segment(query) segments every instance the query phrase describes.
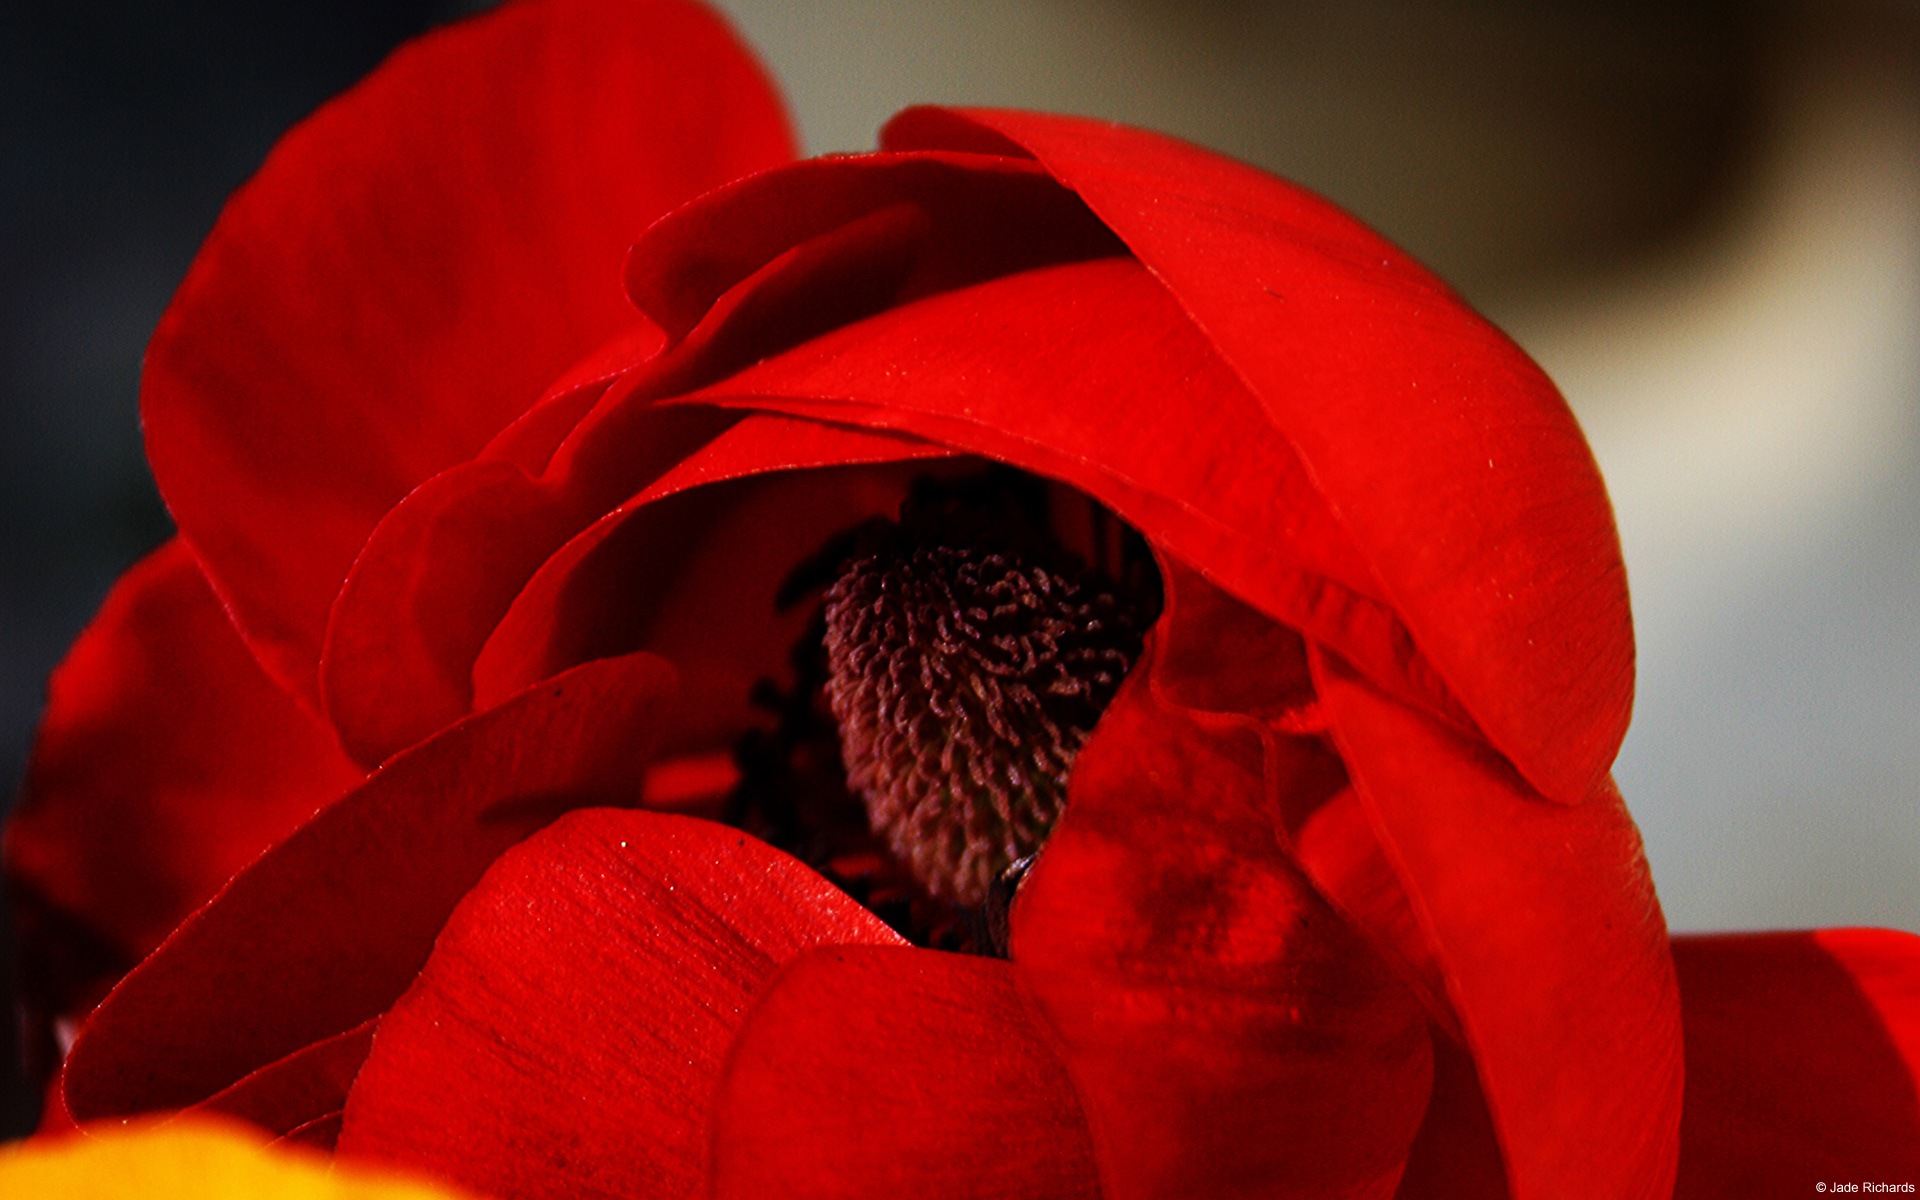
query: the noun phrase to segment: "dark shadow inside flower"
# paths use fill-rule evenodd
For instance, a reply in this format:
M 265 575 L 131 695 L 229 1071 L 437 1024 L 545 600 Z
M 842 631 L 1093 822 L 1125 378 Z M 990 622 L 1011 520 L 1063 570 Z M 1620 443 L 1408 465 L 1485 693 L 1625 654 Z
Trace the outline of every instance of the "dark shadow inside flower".
M 784 609 L 802 605 L 812 614 L 790 653 L 791 681 L 759 680 L 753 698 L 775 718 L 772 728 L 751 730 L 736 748 L 742 776 L 720 815 L 826 874 L 918 945 L 999 953 L 989 926 L 1004 921 L 1014 865 L 1037 854 L 1064 804 L 1070 764 L 1139 654 L 1143 637 L 1159 611 L 1159 580 L 1144 539 L 1085 497 L 1003 468 L 947 479 L 917 478 L 896 520 L 875 519 L 835 537 L 786 577 L 775 602 Z M 996 882 L 1008 885 L 993 919 L 985 907 Z
M 789 851 L 886 915 L 896 928 L 920 944 L 972 947 L 986 883 L 1016 859 L 1032 854 L 1065 798 L 1066 766 L 1138 653 L 1160 604 L 1158 575 L 1144 537 L 1076 490 L 963 456 L 900 464 L 760 475 L 689 490 L 626 513 L 551 562 L 522 595 L 481 656 L 482 673 L 516 659 L 536 678 L 577 661 L 645 651 L 660 654 L 679 668 L 683 690 L 648 776 L 647 805 L 729 821 Z M 882 549 L 894 555 L 965 554 L 1005 567 L 993 588 L 1025 587 L 1029 594 L 945 598 L 960 626 L 928 627 L 898 648 L 916 669 L 939 676 L 948 694 L 916 693 L 913 711 L 888 712 L 889 728 L 920 728 L 922 745 L 891 750 L 894 777 L 922 780 L 914 802 L 932 798 L 932 778 L 973 772 L 962 809 L 986 820 L 1032 809 L 1039 825 L 998 850 L 964 896 L 938 896 L 900 863 L 901 841 L 876 835 L 860 787 L 849 788 L 843 767 L 843 725 L 829 704 L 826 596 L 858 561 L 871 564 Z M 1033 783 L 997 783 L 1039 756 L 1049 762 Z M 920 829 L 921 843 L 963 832 L 957 824 Z M 986 601 L 1006 612 L 974 624 L 967 611 Z M 928 773 L 900 757 L 947 756 Z M 959 580 L 936 571 L 925 583 L 944 587 Z M 874 587 L 897 590 L 908 581 L 873 578 Z M 1024 712 L 1025 733 L 1004 723 Z M 1042 622 L 1031 627 L 1007 622 L 1022 615 Z M 935 713 L 927 705 L 965 708 Z

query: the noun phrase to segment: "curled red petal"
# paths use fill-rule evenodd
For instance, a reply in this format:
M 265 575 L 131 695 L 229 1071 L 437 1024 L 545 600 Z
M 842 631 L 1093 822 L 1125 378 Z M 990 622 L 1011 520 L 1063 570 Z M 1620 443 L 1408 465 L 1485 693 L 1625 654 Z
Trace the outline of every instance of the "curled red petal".
M 810 613 L 807 605 L 780 605 L 780 590 L 797 563 L 835 536 L 875 515 L 896 512 L 913 476 L 949 451 L 910 439 L 756 413 L 569 542 L 538 570 L 489 639 L 474 667 L 479 702 L 595 655 L 642 647 L 672 660 L 688 679 L 675 737 L 694 746 L 726 746 L 751 719 L 746 700 L 756 680 L 782 676 Z
M 1727 1200 L 1764 1194 L 1809 1195 L 1821 1184 L 1920 1182 L 1920 936 L 1887 930 L 1841 929 L 1812 932 L 1680 937 L 1673 943 L 1686 1021 L 1687 1092 L 1677 1197 L 1681 1200 Z
M 1118 253 L 1118 245 L 1071 195 L 1033 167 L 920 154 L 804 163 L 718 191 L 654 227 L 635 249 L 628 275 L 635 294 L 675 336 L 668 353 L 655 359 L 656 344 L 628 337 L 596 354 L 574 374 L 588 380 L 626 374 L 555 444 L 550 440 L 584 395 L 561 387 L 474 462 L 460 464 L 415 489 L 375 527 L 332 609 L 321 671 L 327 710 L 358 760 L 373 763 L 464 712 L 471 695 L 469 670 L 494 624 L 543 559 L 610 510 L 630 503 L 663 469 L 723 431 L 730 417 L 655 410 L 653 399 L 725 373 L 788 344 L 920 294 L 943 290 L 1020 266 Z
M 674 402 L 721 404 L 898 431 L 1058 479 L 1105 503 L 1161 546 L 1278 619 L 1366 663 L 1370 676 L 1437 713 L 1458 714 L 1444 684 L 1420 658 L 1391 609 L 1374 597 L 1372 576 L 1286 442 L 1159 286 L 1131 259 L 1104 259 L 1035 269 L 907 304 L 798 345 Z
M 598 443 L 591 451 L 572 445 L 568 467 L 537 478 L 504 461 L 483 460 L 443 473 L 411 495 L 382 522 L 345 585 L 331 622 L 324 676 L 331 717 L 363 760 L 377 761 L 437 727 L 588 659 L 648 648 L 668 655 L 681 669 L 684 688 L 674 739 L 712 742 L 716 727 L 736 731 L 747 718 L 746 696 L 755 679 L 780 672 L 804 614 L 777 615 L 773 596 L 785 571 L 829 535 L 888 506 L 871 485 L 827 475 L 803 485 L 773 484 L 686 498 L 653 512 L 652 505 L 713 483 L 815 467 L 939 457 L 943 449 L 906 439 L 763 416 L 740 422 L 732 415 L 689 409 L 657 409 L 637 400 L 580 426 L 578 437 Z M 794 490 L 815 494 L 796 504 Z M 902 484 L 889 489 L 897 506 Z
M 419 482 L 478 451 L 581 355 L 634 321 L 618 275 L 621 252 L 659 214 L 710 187 L 792 157 L 781 102 L 731 32 L 709 10 L 678 0 L 532 0 L 456 24 L 404 48 L 366 81 L 294 129 L 228 205 L 156 332 L 147 356 L 142 398 L 149 453 L 163 496 L 256 653 L 286 688 L 311 700 L 328 607 L 348 566 L 382 514 Z
M 1099 1172 L 1074 1085 L 1042 1018 L 1023 993 L 1016 969 L 1002 961 L 911 949 L 848 946 L 813 949 L 787 965 L 752 1010 L 728 1058 L 713 1134 L 713 1196 L 724 1200 L 777 1196 L 826 1200 L 890 1200 L 895 1197 L 936 1196 L 946 1200 L 1100 1200 Z
M 1326 716 L 1315 697 L 1307 648 L 1301 636 L 1212 585 L 1186 565 L 1163 560 L 1168 610 L 1160 625 L 1158 656 L 1149 681 L 1167 704 L 1215 718 L 1249 720 L 1267 741 L 1270 753 L 1284 754 L 1290 773 L 1273 797 L 1273 818 L 1288 850 L 1315 887 L 1393 966 L 1424 1003 L 1434 1021 L 1456 1038 L 1459 1024 L 1447 998 L 1445 980 L 1410 901 L 1337 755 L 1326 741 Z
M 38 1020 L 81 1017 L 118 975 L 157 946 L 167 933 L 249 862 L 361 777 L 335 746 L 329 730 L 274 687 L 248 653 L 187 549 L 175 540 L 128 571 L 51 679 L 49 703 L 5 843 L 8 883 L 20 928 L 22 988 Z
M 1323 200 L 1258 170 L 1171 138 L 1088 120 L 1003 111 L 914 109 L 896 118 L 882 137 L 886 147 L 980 152 L 1014 143 L 1080 196 L 1153 272 L 1272 417 L 1358 544 L 1420 647 L 1491 740 L 1544 795 L 1573 804 L 1593 793 L 1621 745 L 1632 701 L 1633 648 L 1624 572 L 1608 502 L 1590 451 L 1562 398 L 1527 356 L 1404 254 Z
M 465 715 L 472 707 L 471 669 L 474 657 L 525 581 L 576 526 L 601 506 L 572 489 L 548 487 L 511 462 L 482 458 L 442 473 L 419 487 L 381 520 L 344 583 L 330 620 L 321 677 L 329 716 L 355 758 L 371 766 Z M 646 411 L 623 429 L 629 437 L 616 480 L 631 474 L 643 480 L 664 471 L 714 437 L 729 422 L 716 414 Z M 618 486 L 604 477 L 593 480 L 601 488 Z
M 1183 619 L 1178 572 L 1148 662 L 1129 677 L 1074 764 L 1067 809 L 1023 887 L 1012 912 L 1012 959 L 1057 1033 L 1089 1118 L 1110 1200 L 1148 1196 L 1391 1197 L 1431 1088 L 1428 1020 L 1415 995 L 1317 893 L 1281 845 L 1273 804 L 1278 793 L 1324 786 L 1325 754 L 1309 743 L 1269 738 L 1250 716 L 1180 707 L 1178 686 L 1154 687 L 1170 623 Z
M 258 1069 L 188 1110 L 197 1113 L 217 1113 L 243 1120 L 280 1138 L 342 1111 L 349 1089 L 370 1049 L 380 1018 L 373 1018 L 331 1037 L 315 1042 Z
M 66 1104 L 80 1120 L 191 1106 L 269 1063 L 378 1015 L 411 983 L 449 912 L 499 853 L 569 808 L 637 801 L 659 708 L 672 691 L 672 671 L 655 657 L 639 655 L 586 664 L 450 728 L 396 758 L 246 869 L 120 983 L 89 1019 L 65 1064 L 62 1080 Z
M 1425 933 L 1485 1086 L 1490 1114 L 1502 1140 L 1515 1200 L 1589 1194 L 1663 1200 L 1671 1193 L 1678 1148 L 1682 1076 L 1679 1002 L 1666 933 L 1637 832 L 1612 784 L 1581 806 L 1546 805 L 1498 754 L 1377 692 L 1329 655 L 1316 654 L 1315 678 L 1341 755 Z
M 1459 1023 L 1448 994 L 1445 975 L 1403 883 L 1387 855 L 1358 795 L 1347 787 L 1314 808 L 1295 834 L 1294 851 L 1303 871 L 1348 921 L 1367 936 L 1374 949 L 1395 966 L 1402 979 L 1417 993 L 1434 1021 L 1452 1037 L 1460 1037 Z
M 1435 1087 L 1425 1119 L 1411 1149 L 1405 1174 L 1394 1200 L 1511 1200 L 1500 1146 L 1471 1055 L 1459 1044 L 1446 1037 L 1435 1038 Z
M 899 274 L 893 300 L 909 299 L 1040 265 L 1125 253 L 1120 243 L 1077 199 L 1034 164 L 996 156 L 882 153 L 808 160 L 720 188 L 650 228 L 629 254 L 626 283 L 634 303 L 677 339 L 692 331 L 728 291 L 796 247 L 888 214 L 911 247 L 911 263 Z
M 341 1121 L 341 1112 L 335 1111 L 318 1116 L 287 1132 L 269 1144 L 276 1147 L 289 1146 L 305 1147 L 324 1153 L 332 1152 L 338 1139 Z
M 901 942 L 883 923 L 804 865 L 743 833 L 714 823 L 659 814 L 595 810 L 571 814 L 502 856 L 453 914 L 416 982 L 387 1015 L 347 1104 L 339 1152 L 403 1165 L 496 1196 L 569 1198 L 584 1195 L 704 1199 L 710 1116 L 728 1046 L 757 994 L 787 960 L 821 944 Z

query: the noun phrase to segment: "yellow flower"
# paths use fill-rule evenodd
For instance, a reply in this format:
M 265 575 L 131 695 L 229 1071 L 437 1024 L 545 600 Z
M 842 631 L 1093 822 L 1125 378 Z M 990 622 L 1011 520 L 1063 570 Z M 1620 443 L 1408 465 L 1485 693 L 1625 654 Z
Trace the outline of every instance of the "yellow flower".
M 166 1122 L 144 1122 L 72 1136 L 36 1140 L 0 1147 L 0 1195 L 20 1200 L 337 1200 L 457 1200 L 457 1193 L 383 1173 L 332 1165 L 325 1157 L 306 1150 L 261 1146 L 260 1136 L 228 1123 L 195 1119 Z

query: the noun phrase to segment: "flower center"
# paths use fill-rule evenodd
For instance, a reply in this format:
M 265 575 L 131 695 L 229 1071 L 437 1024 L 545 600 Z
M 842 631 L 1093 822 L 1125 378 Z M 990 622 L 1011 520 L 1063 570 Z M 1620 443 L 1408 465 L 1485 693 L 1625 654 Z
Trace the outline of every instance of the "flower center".
M 1139 654 L 1149 608 L 1030 528 L 1008 530 L 948 505 L 870 530 L 825 596 L 826 696 L 837 724 L 848 784 L 863 800 L 873 827 L 929 894 L 967 906 L 982 906 L 1002 872 L 1040 849 L 1064 805 L 1070 764 Z
M 796 566 L 774 600 L 782 610 L 818 597 L 809 625 L 790 651 L 791 683 L 759 679 L 750 699 L 771 721 L 745 730 L 733 749 L 738 778 L 716 816 L 805 861 L 915 944 L 959 952 L 1005 955 L 1011 902 L 1028 863 L 1063 808 L 1069 765 L 1137 656 L 1160 605 L 1160 580 L 1145 540 L 1093 500 L 1003 466 L 980 473 L 917 478 L 895 520 L 875 519 L 834 536 Z

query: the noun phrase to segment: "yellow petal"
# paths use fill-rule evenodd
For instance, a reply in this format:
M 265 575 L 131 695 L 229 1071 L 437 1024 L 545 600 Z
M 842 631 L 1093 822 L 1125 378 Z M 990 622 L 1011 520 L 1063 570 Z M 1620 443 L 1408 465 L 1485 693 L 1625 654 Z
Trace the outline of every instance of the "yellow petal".
M 263 1147 L 259 1130 L 201 1119 L 182 1119 L 164 1123 L 143 1122 L 121 1127 L 94 1127 L 81 1134 L 35 1140 L 0 1147 L 0 1195 L 10 1200 L 458 1200 L 460 1193 L 356 1167 L 334 1164 L 323 1155 L 299 1148 Z

